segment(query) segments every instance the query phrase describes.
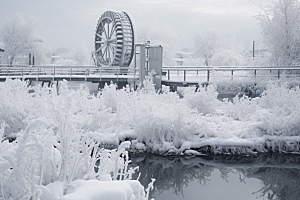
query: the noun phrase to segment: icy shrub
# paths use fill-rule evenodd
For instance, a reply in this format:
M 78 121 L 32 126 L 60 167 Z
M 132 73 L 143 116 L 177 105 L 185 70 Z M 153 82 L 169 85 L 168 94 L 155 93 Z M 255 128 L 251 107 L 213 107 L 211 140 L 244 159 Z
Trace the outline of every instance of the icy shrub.
M 5 82 L 0 84 L 0 121 L 5 121 L 6 125 L 4 136 L 11 134 L 10 137 L 15 137 L 15 134 L 23 129 L 34 119 L 42 117 L 49 119 L 53 118 L 52 114 L 53 104 L 53 100 L 54 102 L 56 95 L 57 97 L 55 88 L 47 89 L 49 88 L 43 88 L 39 86 L 32 87 L 27 85 L 29 83 L 19 80 L 15 80 L 7 79 Z M 29 93 L 29 89 L 35 92 L 33 93 Z
M 27 83 L 20 80 L 15 80 L 7 79 L 5 83 L 1 83 L 0 86 L 1 95 L 0 96 L 0 121 L 4 121 L 6 123 L 6 127 L 4 132 L 4 136 L 8 136 L 10 133 L 14 133 L 18 132 L 26 127 L 26 125 L 23 120 L 27 117 L 31 107 L 32 103 L 30 100 L 30 95 L 28 92 Z
M 155 88 L 153 83 L 153 79 L 152 75 L 156 74 L 155 73 L 153 70 L 151 73 L 150 71 L 150 75 L 146 76 L 143 82 L 143 87 L 140 88 L 140 90 L 144 93 L 150 94 L 154 95 L 156 93 Z
M 42 120 L 35 120 L 30 123 L 23 132 L 20 133 L 16 142 L 10 143 L 6 141 L 0 143 L 0 168 L 1 186 L 3 190 L 4 199 L 38 199 L 43 189 L 42 184 L 46 181 L 53 181 L 57 175 L 56 164 L 57 159 L 54 148 L 51 143 L 53 142 L 53 132 L 46 127 L 49 125 Z M 48 177 L 50 173 L 52 177 Z
M 104 175 L 112 176 L 113 180 L 130 180 L 136 169 L 128 169 L 129 158 L 128 153 L 124 148 L 129 148 L 131 142 L 125 142 L 121 144 L 117 150 L 99 150 L 98 146 L 102 136 L 88 133 L 78 132 L 71 121 L 63 121 L 59 127 L 60 133 L 59 138 L 53 131 L 53 125 L 46 123 L 44 119 L 38 119 L 31 122 L 24 131 L 19 133 L 15 142 L 10 143 L 6 140 L 0 144 L 0 172 L 2 195 L 4 199 L 38 199 L 45 189 L 44 185 L 57 181 L 61 181 L 64 185 L 62 190 L 69 189 L 67 184 L 77 179 L 97 179 L 101 180 L 105 178 Z M 101 161 L 97 172 L 94 170 L 97 160 Z
M 259 118 L 262 122 L 259 127 L 263 130 L 269 135 L 286 136 L 295 136 L 300 134 L 300 127 L 299 123 L 300 119 L 300 107 L 299 103 L 300 99 L 300 92 L 299 87 L 293 88 L 290 89 L 286 84 L 279 85 L 277 84 L 269 84 L 265 92 L 262 94 L 260 106 L 268 112 L 260 112 Z
M 80 64 L 77 62 L 77 61 L 69 59 L 61 59 L 57 60 L 53 63 L 54 65 L 65 66 L 75 66 Z
M 242 54 L 238 53 L 233 50 L 221 50 L 216 53 L 215 53 L 211 59 L 211 64 L 214 66 L 243 66 L 245 63 L 244 59 Z
M 104 105 L 108 108 L 110 108 L 112 112 L 116 112 L 117 110 L 119 101 L 118 96 L 117 85 L 116 85 L 112 83 L 109 85 L 106 84 L 104 88 L 101 92 L 101 96 L 104 100 Z
M 260 98 L 256 98 L 252 99 L 245 96 L 242 96 L 240 99 L 238 96 L 234 98 L 232 103 L 227 101 L 226 100 L 223 104 L 226 115 L 235 119 L 243 121 L 248 121 L 252 123 L 252 127 L 257 130 L 252 130 L 259 136 L 265 135 L 278 136 L 298 136 L 300 132 L 300 127 L 299 123 L 300 119 L 300 106 L 298 102 L 300 101 L 300 92 L 299 87 L 291 88 L 287 83 L 283 84 L 270 82 L 267 87 L 267 88 L 262 94 Z
M 197 111 L 186 105 L 184 100 L 179 98 L 177 94 L 173 93 L 165 93 L 161 94 L 155 93 L 151 95 L 141 92 L 137 97 L 140 99 L 133 104 L 137 108 L 135 112 L 133 128 L 137 134 L 137 140 L 147 146 L 149 151 L 155 152 L 160 154 L 164 154 L 171 150 L 169 153 L 179 153 L 176 149 L 180 147 L 185 140 L 191 140 L 194 135 L 205 135 L 210 131 L 207 131 L 204 120 L 203 121 L 199 120 Z
M 129 113 L 123 113 L 119 106 L 114 106 L 124 102 L 127 104 L 130 100 L 130 96 L 131 92 L 125 89 L 117 92 L 113 85 L 102 93 L 97 96 L 90 95 L 86 87 L 82 86 L 76 90 L 69 90 L 65 81 L 60 84 L 59 94 L 52 88 L 43 88 L 39 86 L 32 87 L 33 93 L 29 93 L 26 82 L 9 80 L 1 84 L 0 96 L 1 120 L 0 134 L 5 136 L 7 130 L 6 126 L 11 126 L 12 128 L 9 133 L 13 133 L 17 138 L 15 142 L 10 143 L 6 140 L 0 143 L 0 172 L 1 186 L 4 192 L 0 195 L 5 199 L 37 199 L 44 189 L 43 185 L 59 181 L 63 182 L 64 187 L 69 183 L 76 179 L 101 179 L 105 172 L 112 175 L 114 180 L 118 180 L 131 179 L 131 174 L 136 170 L 132 169 L 128 169 L 128 153 L 124 149 L 128 147 L 128 143 L 121 145 L 118 150 L 98 150 L 105 136 L 97 129 L 101 128 L 111 127 L 118 123 L 118 119 L 122 119 Z M 95 163 L 100 160 L 101 165 L 97 173 L 94 171 Z M 109 97 L 115 98 L 117 94 L 115 104 L 108 104 Z M 127 123 L 126 117 L 123 123 Z M 105 163 L 111 163 L 108 165 L 102 165 Z M 115 112 L 111 112 L 114 107 Z
M 245 121 L 246 120 L 250 120 L 250 116 L 252 116 L 256 111 L 259 107 L 258 104 L 260 99 L 258 98 L 252 99 L 245 95 L 244 94 L 241 98 L 237 95 L 233 98 L 232 102 L 227 99 L 225 100 L 224 101 L 225 108 L 224 109 L 227 115 L 228 116 L 235 119 L 236 120 L 241 120 Z
M 218 105 L 219 101 L 217 99 L 218 92 L 216 92 L 215 88 L 213 85 L 209 85 L 205 87 L 203 86 L 199 87 L 197 92 L 195 92 L 195 87 L 191 87 L 185 90 L 184 94 L 184 100 L 188 103 L 186 104 L 190 105 L 192 109 L 197 109 L 199 113 L 203 113 L 204 115 L 206 114 L 213 113 Z

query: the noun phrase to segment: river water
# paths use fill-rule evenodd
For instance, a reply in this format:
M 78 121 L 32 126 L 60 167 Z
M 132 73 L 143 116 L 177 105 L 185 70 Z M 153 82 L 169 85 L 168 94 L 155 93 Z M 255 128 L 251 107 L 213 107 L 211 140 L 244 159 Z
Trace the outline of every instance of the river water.
M 260 200 L 264 199 L 295 200 L 300 200 L 300 155 L 272 154 L 253 156 L 230 156 L 218 155 L 211 157 L 195 157 L 191 158 L 183 157 L 165 157 L 146 154 L 142 155 L 131 155 L 130 158 L 132 162 L 131 166 L 139 166 L 141 174 L 139 180 L 146 189 L 152 178 L 155 178 L 154 189 L 149 195 L 156 200 L 165 200 L 169 199 L 176 200 L 197 200 L 201 199 L 206 200 Z M 132 178 L 137 179 L 138 173 Z
M 165 157 L 148 154 L 132 155 L 130 157 L 132 162 L 131 167 L 139 166 L 141 174 L 139 180 L 146 189 L 152 178 L 155 178 L 154 190 L 150 192 L 150 198 L 157 200 L 232 200 L 300 200 L 300 155 L 274 154 L 264 154 L 256 156 L 229 156 L 219 155 L 199 157 Z M 91 94 L 96 94 L 98 90 L 98 85 L 93 83 L 87 84 Z M 81 82 L 68 82 L 69 89 L 76 89 Z M 138 176 L 137 172 L 133 177 L 135 180 Z

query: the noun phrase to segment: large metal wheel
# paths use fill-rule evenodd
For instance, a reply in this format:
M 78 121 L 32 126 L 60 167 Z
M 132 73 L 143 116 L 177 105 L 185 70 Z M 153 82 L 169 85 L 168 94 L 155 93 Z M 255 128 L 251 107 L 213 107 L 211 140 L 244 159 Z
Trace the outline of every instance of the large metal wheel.
M 132 20 L 126 12 L 105 11 L 100 17 L 97 25 L 95 37 L 95 50 L 96 62 L 98 66 L 113 66 L 128 67 L 132 60 L 134 53 L 134 33 Z

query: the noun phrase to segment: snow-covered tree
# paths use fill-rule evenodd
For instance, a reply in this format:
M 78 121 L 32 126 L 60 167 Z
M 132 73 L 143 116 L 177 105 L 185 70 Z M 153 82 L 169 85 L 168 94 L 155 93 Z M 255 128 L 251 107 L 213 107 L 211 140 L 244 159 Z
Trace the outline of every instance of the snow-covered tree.
M 205 61 L 205 65 L 208 66 L 211 64 L 211 59 L 214 55 L 219 47 L 220 37 L 218 33 L 214 31 L 207 31 L 204 36 L 199 35 L 201 34 L 196 35 L 195 40 L 195 53 L 194 53 L 196 57 L 204 57 Z
M 265 45 L 269 50 L 271 54 L 271 64 L 276 65 L 299 65 L 300 63 L 300 4 L 299 0 L 272 0 L 270 4 L 266 5 L 258 5 L 261 9 L 260 13 L 256 16 L 255 16 L 259 23 Z
M 211 64 L 214 66 L 241 66 L 245 64 L 244 59 L 242 55 L 243 54 L 236 53 L 234 50 L 228 49 L 229 50 L 223 49 L 214 54 L 214 55 L 211 59 Z
M 53 64 L 56 65 L 89 65 L 93 63 L 91 63 L 92 55 L 92 50 L 88 48 L 88 46 L 84 40 L 79 46 L 67 53 L 60 54 L 57 56 L 61 56 L 61 58 L 56 60 Z
M 205 65 L 207 66 L 211 65 L 218 66 L 231 66 L 244 65 L 244 60 L 243 55 L 244 49 L 242 45 L 236 41 L 235 37 L 229 38 L 220 34 L 215 31 L 207 31 L 204 36 L 198 35 L 195 38 L 195 51 L 194 55 L 205 59 Z
M 163 46 L 163 64 L 166 65 L 177 65 L 174 59 L 175 56 L 178 51 L 180 51 L 181 47 L 185 42 L 186 38 L 184 33 L 180 31 L 168 24 L 160 24 L 155 21 L 151 21 L 153 22 L 143 24 L 138 26 L 138 42 L 139 42 L 143 43 L 147 41 L 151 41 L 152 44 L 159 44 Z
M 29 53 L 34 54 L 35 58 L 36 64 L 45 64 L 50 61 L 49 52 L 48 48 L 46 45 L 45 40 L 37 35 L 37 31 L 43 24 L 43 20 L 38 17 L 32 17 L 27 20 L 24 20 L 22 14 L 16 14 L 12 19 L 8 18 L 6 19 L 4 24 L 0 30 L 0 37 L 4 47 L 4 52 L 1 57 L 2 63 L 6 63 L 13 64 L 19 58 L 27 56 L 28 57 Z

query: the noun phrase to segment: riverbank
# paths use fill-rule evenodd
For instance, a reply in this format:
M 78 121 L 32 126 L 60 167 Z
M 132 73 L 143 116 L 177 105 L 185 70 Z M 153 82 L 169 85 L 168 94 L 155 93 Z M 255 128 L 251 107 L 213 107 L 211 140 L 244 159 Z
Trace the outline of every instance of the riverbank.
M 97 177 L 101 180 L 101 175 L 110 174 L 121 178 L 133 173 L 132 169 L 125 170 L 128 165 L 128 154 L 120 144 L 125 144 L 126 148 L 135 153 L 148 153 L 167 156 L 182 156 L 196 157 L 200 155 L 216 155 L 225 154 L 251 156 L 269 152 L 296 154 L 300 153 L 299 123 L 300 119 L 300 94 L 299 87 L 291 87 L 285 83 L 270 83 L 259 98 L 250 98 L 246 96 L 236 96 L 230 102 L 227 98 L 222 101 L 218 100 L 218 93 L 212 84 L 204 88 L 200 88 L 200 92 L 195 92 L 195 87 L 187 88 L 184 92 L 184 98 L 180 98 L 178 94 L 164 90 L 159 93 L 155 91 L 151 80 L 147 79 L 144 84 L 144 88 L 132 91 L 129 87 L 116 91 L 116 86 L 112 84 L 106 87 L 97 94 L 91 94 L 88 88 L 83 85 L 76 89 L 70 89 L 67 82 L 62 82 L 59 89 L 36 86 L 28 86 L 26 82 L 18 80 L 8 80 L 0 85 L 0 133 L 3 139 L 0 145 L 0 166 L 1 186 L 5 186 L 8 195 L 39 197 L 45 186 L 56 181 L 65 181 L 64 187 L 76 179 L 87 180 Z M 97 160 L 104 165 L 97 175 L 94 169 Z M 12 142 L 8 142 L 8 138 L 17 138 Z M 107 147 L 98 152 L 99 146 Z M 119 174 L 115 169 L 120 169 L 123 175 Z M 142 199 L 146 198 L 144 193 Z
M 38 86 L 27 87 L 26 83 L 18 80 L 9 80 L 1 84 L 0 107 L 2 111 L 0 117 L 2 124 L 2 133 L 4 138 L 11 138 L 21 134 L 32 120 L 43 118 L 47 123 L 51 122 L 49 127 L 56 135 L 62 132 L 73 132 L 75 138 L 88 134 L 92 137 L 98 137 L 99 144 L 109 148 L 117 148 L 121 142 L 130 140 L 132 144 L 130 151 L 135 152 L 149 152 L 161 155 L 241 154 L 248 154 L 263 153 L 268 151 L 284 153 L 300 153 L 300 140 L 299 132 L 300 108 L 298 104 L 300 100 L 299 87 L 289 83 L 269 83 L 260 97 L 256 98 L 250 98 L 244 95 L 237 96 L 230 100 L 226 99 L 219 101 L 215 85 L 200 88 L 200 92 L 194 92 L 196 88 L 190 87 L 183 91 L 184 98 L 180 98 L 178 94 L 164 90 L 160 93 L 156 93 L 150 80 L 146 81 L 144 88 L 134 91 L 129 88 L 117 90 L 115 85 L 111 84 L 96 94 L 92 94 L 84 84 L 77 88 L 69 88 L 69 82 L 61 82 L 59 96 L 54 88 L 42 88 Z M 28 90 L 34 90 L 34 93 L 28 93 Z M 61 129 L 67 127 L 66 131 Z M 54 145 L 59 141 L 59 137 Z

